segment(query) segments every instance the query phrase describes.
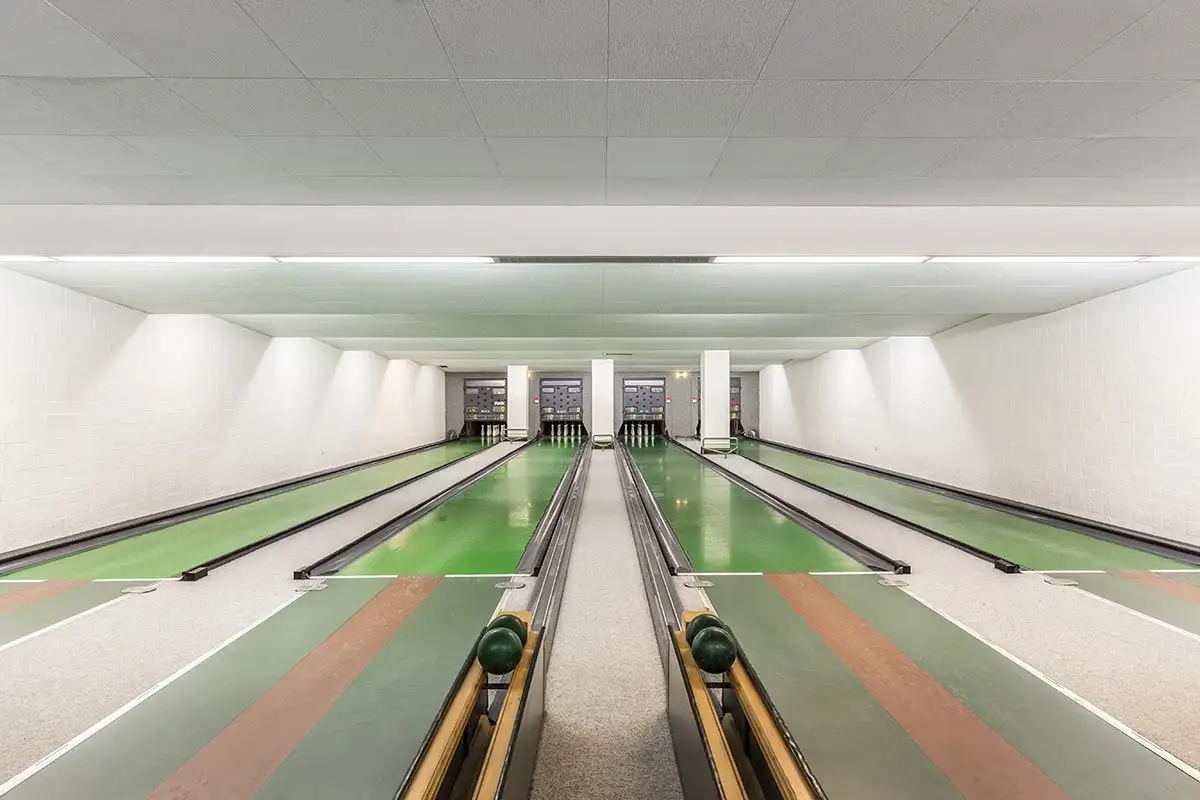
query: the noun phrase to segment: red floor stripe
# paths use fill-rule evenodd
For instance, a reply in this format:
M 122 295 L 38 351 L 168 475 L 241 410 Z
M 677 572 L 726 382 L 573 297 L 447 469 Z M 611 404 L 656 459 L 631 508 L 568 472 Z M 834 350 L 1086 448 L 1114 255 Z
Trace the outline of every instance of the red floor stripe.
M 895 645 L 880 634 L 815 577 L 806 575 L 791 574 L 766 576 L 805 621 L 912 738 L 967 800 L 1069 800 L 1068 794 Z
M 1147 587 L 1179 599 L 1196 603 L 1200 603 L 1200 585 L 1182 581 L 1164 574 L 1145 571 L 1124 570 L 1110 573 Z
M 74 580 L 50 580 L 33 584 L 0 595 L 0 612 L 12 611 L 85 585 L 86 581 Z

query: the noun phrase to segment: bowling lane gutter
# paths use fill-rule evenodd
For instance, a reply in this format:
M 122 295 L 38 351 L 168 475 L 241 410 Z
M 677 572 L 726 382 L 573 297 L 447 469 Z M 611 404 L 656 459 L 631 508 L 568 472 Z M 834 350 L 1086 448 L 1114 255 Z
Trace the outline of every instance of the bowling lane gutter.
M 478 455 L 491 448 L 485 448 L 469 452 L 457 458 L 418 474 L 394 483 L 360 498 L 337 507 L 319 515 L 201 563 L 183 571 L 180 576 L 183 581 L 195 581 L 206 577 L 212 570 L 228 564 L 265 547 L 321 524 L 337 516 L 366 504 L 386 495 L 429 477 L 441 471 L 455 466 L 467 459 Z
M 905 562 L 886 555 L 833 526 L 809 514 L 802 509 L 744 479 L 727 468 L 685 446 L 673 437 L 666 437 L 669 443 L 685 452 L 706 466 L 715 470 L 729 481 L 753 495 L 780 514 L 872 570 L 902 574 L 910 574 L 911 566 Z
M 519 560 L 515 572 L 519 574 L 537 576 L 539 572 L 563 508 L 571 492 L 575 478 L 586 453 L 590 448 L 590 441 L 582 440 L 548 504 L 545 508 L 523 553 Z
M 992 564 L 995 569 L 1007 574 L 1016 574 L 1025 569 L 1022 565 L 985 549 L 955 538 L 862 501 L 748 456 L 742 455 L 757 466 L 813 490 L 847 504 L 869 512 L 889 521 L 960 550 Z
M 179 524 L 257 501 L 394 460 L 447 445 L 458 439 L 444 439 L 393 453 L 316 472 L 279 482 L 139 517 L 0 553 L 0 575 L 31 567 Z
M 334 574 L 367 553 L 392 536 L 430 513 L 447 501 L 524 452 L 539 441 L 540 437 L 529 440 L 503 457 L 484 466 L 448 487 L 441 492 L 382 524 L 313 563 L 296 570 L 292 575 L 297 581 Z
M 1189 543 L 1052 509 L 933 481 L 867 464 L 758 437 L 747 437 L 754 442 L 786 452 L 842 467 L 963 502 L 1127 547 L 1162 557 L 1200 566 L 1200 547 Z

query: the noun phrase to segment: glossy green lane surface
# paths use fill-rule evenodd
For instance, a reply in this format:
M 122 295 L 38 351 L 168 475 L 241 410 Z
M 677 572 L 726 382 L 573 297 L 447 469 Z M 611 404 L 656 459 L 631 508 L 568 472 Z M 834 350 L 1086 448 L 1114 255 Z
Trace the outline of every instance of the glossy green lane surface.
M 452 443 L 209 515 L 62 558 L 5 576 L 12 578 L 164 578 L 243 546 L 382 489 L 479 450 L 482 445 L 477 439 Z
M 401 784 L 475 640 L 502 596 L 494 578 L 447 578 L 415 612 L 253 797 L 257 800 L 293 800 L 301 798 L 391 798 Z M 360 581 L 329 581 L 333 583 L 354 583 Z
M 738 453 L 742 456 L 835 491 L 1020 564 L 1029 569 L 1043 571 L 1075 569 L 1151 569 L 1181 567 L 1178 562 L 1106 541 L 992 510 L 840 466 L 748 441 L 742 443 Z
M 388 584 L 386 580 L 333 581 L 322 591 L 304 594 L 297 601 L 151 697 L 5 795 L 5 800 L 81 800 L 144 798 L 264 694 L 292 668 Z
M 514 569 L 541 516 L 572 459 L 578 442 L 545 440 L 531 447 L 343 569 L 340 574 L 375 575 L 467 574 L 506 574 Z
M 1163 800 L 1200 797 L 1200 784 L 1064 695 L 898 589 L 880 585 L 876 580 L 856 580 L 854 576 L 823 576 L 819 579 L 852 609 L 1052 779 L 1076 800 L 1107 800 L 1118 797 Z
M 646 482 L 697 572 L 775 572 L 854 571 L 865 569 L 863 565 L 775 511 L 758 499 L 678 448 L 665 443 L 633 443 L 629 447 Z
M 52 596 L 21 607 L 0 612 L 0 646 L 121 596 L 122 590 L 131 584 L 110 582 L 84 584 L 61 594 Z M 31 585 L 22 583 L 0 583 L 0 595 L 15 588 L 23 588 Z
M 714 576 L 708 594 L 721 618 L 729 624 L 800 749 L 831 798 L 887 798 L 891 800 L 958 800 L 962 797 L 916 743 L 765 578 L 754 576 Z M 873 576 L 845 576 L 836 580 L 875 582 Z
M 1080 589 L 1188 631 L 1200 635 L 1200 604 L 1177 597 L 1116 575 L 1106 574 L 1073 574 L 1060 576 L 1077 582 Z M 1193 573 L 1172 573 L 1170 577 L 1177 580 L 1197 577 Z

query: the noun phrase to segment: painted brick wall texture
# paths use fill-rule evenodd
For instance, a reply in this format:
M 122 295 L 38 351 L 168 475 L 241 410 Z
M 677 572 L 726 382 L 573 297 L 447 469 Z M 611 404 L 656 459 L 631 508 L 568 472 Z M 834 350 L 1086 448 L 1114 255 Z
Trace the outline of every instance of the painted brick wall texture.
M 0 551 L 428 442 L 444 435 L 444 375 L 435 368 L 361 352 L 344 352 L 310 339 L 273 339 L 206 315 L 148 315 L 0 269 Z
M 985 318 L 930 338 L 891 338 L 859 351 L 834 351 L 811 361 L 767 368 L 760 373 L 764 436 L 934 479 L 1200 543 L 1200 293 L 1200 269 L 1193 269 L 1046 315 L 1018 321 Z

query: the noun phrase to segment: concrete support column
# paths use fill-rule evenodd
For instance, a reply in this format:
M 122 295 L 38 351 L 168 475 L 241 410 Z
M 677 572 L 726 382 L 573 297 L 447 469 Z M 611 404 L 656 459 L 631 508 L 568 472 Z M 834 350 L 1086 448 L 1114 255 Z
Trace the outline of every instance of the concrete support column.
M 717 438 L 726 439 L 730 436 L 730 406 L 729 396 L 730 374 L 730 355 L 728 350 L 706 350 L 701 353 L 701 396 L 700 407 L 701 439 Z
M 530 430 L 529 411 L 529 382 L 527 365 L 508 365 L 507 370 L 507 381 L 506 430 L 512 432 L 525 432 L 521 435 L 533 436 L 534 432 Z
M 592 359 L 591 364 L 591 379 L 592 407 L 591 422 L 589 426 L 592 437 L 615 437 L 615 406 L 614 402 L 615 392 L 614 362 L 610 359 Z

